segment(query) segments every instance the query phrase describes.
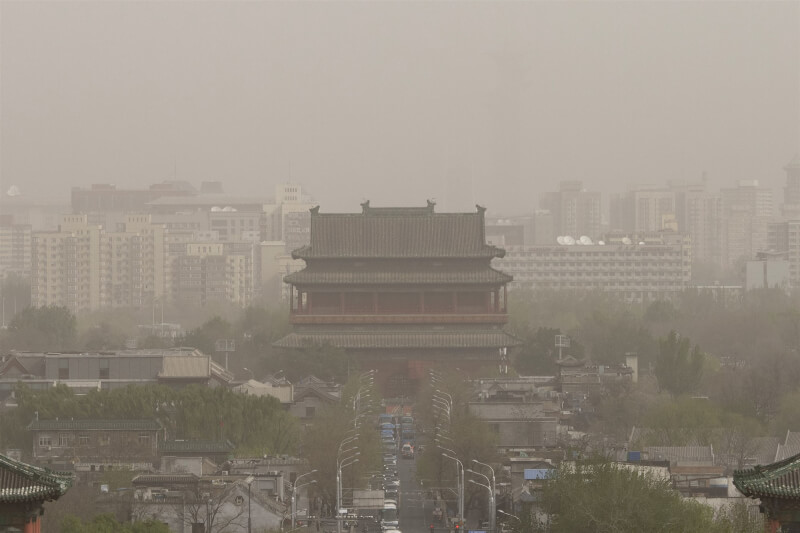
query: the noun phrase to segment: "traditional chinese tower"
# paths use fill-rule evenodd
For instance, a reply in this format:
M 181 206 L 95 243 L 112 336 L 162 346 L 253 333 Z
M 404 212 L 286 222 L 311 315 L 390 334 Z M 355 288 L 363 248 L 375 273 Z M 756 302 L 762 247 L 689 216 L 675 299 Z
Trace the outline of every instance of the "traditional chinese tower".
M 433 201 L 425 207 L 397 208 L 375 208 L 364 202 L 361 214 L 324 214 L 312 208 L 310 244 L 294 251 L 293 257 L 305 260 L 306 268 L 284 278 L 291 287 L 291 320 L 293 332 L 275 344 L 287 348 L 302 348 L 311 344 L 329 344 L 357 354 L 365 368 L 378 368 L 378 379 L 388 397 L 412 394 L 426 367 L 441 363 L 467 371 L 489 365 L 499 365 L 509 347 L 519 343 L 502 329 L 507 320 L 506 287 L 511 277 L 490 267 L 491 259 L 505 255 L 503 250 L 485 243 L 484 208 L 468 213 L 435 213 Z

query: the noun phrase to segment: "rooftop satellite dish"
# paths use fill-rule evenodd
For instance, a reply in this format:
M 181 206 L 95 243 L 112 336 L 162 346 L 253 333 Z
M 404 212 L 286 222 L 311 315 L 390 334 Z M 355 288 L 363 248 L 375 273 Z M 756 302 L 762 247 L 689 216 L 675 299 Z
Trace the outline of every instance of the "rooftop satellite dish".
M 570 236 L 565 236 L 564 239 L 564 244 L 567 245 L 574 245 L 576 242 L 574 238 Z
M 601 240 L 597 243 L 602 246 L 606 244 L 605 241 Z
M 632 243 L 631 239 L 627 237 L 623 237 L 622 239 L 622 243 L 626 245 L 628 245 L 632 244 Z
M 582 235 L 579 240 L 581 244 L 585 245 L 589 245 L 593 244 L 592 239 L 585 235 Z
M 565 238 L 562 236 L 557 236 L 556 240 L 559 245 L 564 245 L 565 243 Z

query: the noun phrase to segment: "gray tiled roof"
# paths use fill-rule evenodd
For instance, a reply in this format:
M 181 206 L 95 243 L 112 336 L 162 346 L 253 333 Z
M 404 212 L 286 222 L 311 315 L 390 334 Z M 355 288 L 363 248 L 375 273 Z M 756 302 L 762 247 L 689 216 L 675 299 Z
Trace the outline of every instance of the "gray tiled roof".
M 778 446 L 777 452 L 775 457 L 775 461 L 781 461 L 790 457 L 800 454 L 800 432 L 787 431 L 784 443 Z
M 229 441 L 215 441 L 193 440 L 186 440 L 182 441 L 167 441 L 159 443 L 159 450 L 163 453 L 210 453 L 227 453 L 233 451 L 234 445 Z
M 195 356 L 174 356 L 163 359 L 162 368 L 158 375 L 159 378 L 205 378 L 211 376 L 211 371 L 210 358 L 205 356 L 201 357 Z
M 158 430 L 162 429 L 161 425 L 158 421 L 145 419 L 137 420 L 93 420 L 35 420 L 29 424 L 28 429 L 34 431 L 79 430 L 129 430 L 133 431 Z
M 310 267 L 289 275 L 284 278 L 285 283 L 298 284 L 363 284 L 367 285 L 382 284 L 473 284 L 477 283 L 496 284 L 510 282 L 513 278 L 508 275 L 489 267 L 481 269 L 459 269 L 447 268 L 437 269 L 433 267 L 426 269 L 406 269 L 397 267 L 360 269 L 352 268 L 337 270 Z
M 312 209 L 311 222 L 311 244 L 294 251 L 292 255 L 296 258 L 332 258 L 341 257 L 364 258 L 443 257 L 481 258 L 502 257 L 503 251 L 485 243 L 483 209 L 473 213 L 433 213 L 433 209 L 386 209 L 365 208 L 364 214 L 320 214 Z
M 194 484 L 198 482 L 199 478 L 197 475 L 190 473 L 183 473 L 181 474 L 144 474 L 136 476 L 132 480 L 132 484 L 137 485 L 150 485 L 173 484 Z
M 666 460 L 679 462 L 682 461 L 703 461 L 713 465 L 714 459 L 713 450 L 711 446 L 663 446 L 661 447 L 646 447 L 642 450 L 647 453 L 650 460 Z
M 429 349 L 442 348 L 496 348 L 519 345 L 521 341 L 501 330 L 492 330 L 488 331 L 414 331 L 322 332 L 313 331 L 292 333 L 276 342 L 276 346 L 291 348 L 299 348 L 316 344 L 328 344 L 345 349 L 390 349 L 423 348 Z

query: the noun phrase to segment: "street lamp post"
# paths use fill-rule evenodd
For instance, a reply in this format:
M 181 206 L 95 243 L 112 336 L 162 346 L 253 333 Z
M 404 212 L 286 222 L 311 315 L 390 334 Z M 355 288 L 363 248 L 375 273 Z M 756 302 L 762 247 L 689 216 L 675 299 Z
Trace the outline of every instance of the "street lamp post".
M 493 467 L 490 465 L 479 461 L 473 458 L 473 463 L 477 464 L 489 469 L 491 473 L 491 483 L 490 483 L 492 495 L 491 504 L 492 502 L 491 518 L 490 522 L 491 524 L 491 528 L 494 529 L 496 524 L 496 486 L 495 473 Z
M 466 471 L 479 476 L 483 477 L 487 481 L 487 485 L 478 484 L 486 487 L 489 491 L 489 502 L 490 524 L 490 528 L 493 532 L 495 528 L 495 498 L 492 481 L 485 475 L 481 473 L 475 471 L 471 469 L 467 469 Z M 477 484 L 475 481 L 470 479 L 469 481 Z
M 291 522 L 291 526 L 293 530 L 295 526 L 296 503 L 296 499 L 297 489 L 302 487 L 311 483 L 315 483 L 317 481 L 315 480 L 309 483 L 302 484 L 298 487 L 297 483 L 301 478 L 312 474 L 317 472 L 317 469 L 315 469 L 296 477 L 292 487 L 291 508 L 292 515 Z
M 248 488 L 248 533 L 251 533 L 252 530 L 251 525 L 251 485 L 254 480 L 254 476 L 250 475 L 243 481 L 247 484 Z
M 516 519 L 519 523 L 520 526 L 522 526 L 522 520 L 517 516 L 499 509 L 496 511 L 508 517 Z
M 464 488 L 464 469 L 463 464 L 460 460 L 453 456 L 451 456 L 444 452 L 441 452 L 443 456 L 457 462 L 457 467 L 458 498 L 459 523 L 463 522 Z M 440 446 L 440 449 L 447 449 Z M 455 452 L 449 451 L 455 455 Z
M 357 451 L 354 455 L 344 459 L 342 462 L 337 464 L 337 507 L 336 511 L 337 529 L 338 533 L 341 533 L 341 524 L 340 509 L 342 504 L 341 502 L 343 489 L 342 482 L 342 469 L 343 469 L 359 461 L 357 456 L 361 453 Z

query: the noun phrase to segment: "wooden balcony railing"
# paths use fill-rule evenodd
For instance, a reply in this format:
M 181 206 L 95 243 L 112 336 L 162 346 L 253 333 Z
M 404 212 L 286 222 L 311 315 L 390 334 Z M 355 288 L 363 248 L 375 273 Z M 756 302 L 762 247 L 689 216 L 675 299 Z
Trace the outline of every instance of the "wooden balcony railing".
M 386 315 L 338 315 L 328 314 L 324 315 L 310 314 L 300 314 L 292 313 L 289 320 L 293 324 L 427 324 L 505 324 L 508 319 L 507 315 L 498 313 L 494 314 L 408 314 Z

